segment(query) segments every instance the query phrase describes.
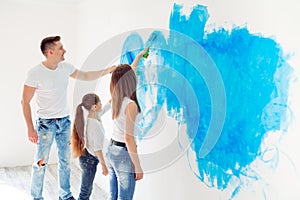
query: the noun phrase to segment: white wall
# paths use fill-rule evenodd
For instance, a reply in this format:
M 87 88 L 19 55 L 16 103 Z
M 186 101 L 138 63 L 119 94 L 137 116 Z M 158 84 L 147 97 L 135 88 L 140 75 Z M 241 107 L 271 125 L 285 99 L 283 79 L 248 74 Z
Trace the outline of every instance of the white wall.
M 158 0 L 146 1 L 133 0 L 121 1 L 116 0 L 106 1 L 91 0 L 87 1 L 83 1 L 78 4 L 80 18 L 78 22 L 80 29 L 78 32 L 79 42 L 80 49 L 79 50 L 78 58 L 84 62 L 97 47 L 113 37 L 129 31 L 135 31 L 136 29 L 147 28 L 168 28 L 169 21 L 169 17 L 173 3 L 170 1 L 162 1 Z M 108 192 L 108 177 L 96 176 L 96 181 Z M 148 198 L 145 194 L 145 189 L 142 189 L 140 194 L 136 193 L 136 199 L 143 199 Z M 118 44 L 112 43 L 111 48 L 118 48 L 121 54 L 122 43 Z M 106 125 L 109 124 L 109 121 L 106 116 L 102 123 Z M 106 84 L 107 89 L 99 88 L 99 89 L 102 94 L 109 88 Z M 155 9 L 158 14 L 154 15 L 150 12 Z M 106 126 L 106 131 L 109 135 L 109 127 Z M 148 188 L 148 183 L 143 186 Z M 104 96 L 100 95 L 100 99 Z
M 2 110 L 0 118 L 1 129 L 0 134 L 0 166 L 31 165 L 35 151 L 35 145 L 31 144 L 27 139 L 27 132 L 21 109 L 21 95 L 27 71 L 44 59 L 39 49 L 40 42 L 45 36 L 52 35 L 61 35 L 67 51 L 66 57 L 76 64 L 78 60 L 75 55 L 77 55 L 77 42 L 78 24 L 76 4 L 74 6 L 74 1 L 45 1 L 29 0 L 25 1 L 19 0 L 0 0 L 0 54 L 1 56 L 0 63 L 2 74 L 0 87 L 1 91 L 1 96 L 0 103 Z M 55 161 L 55 156 L 51 156 L 51 162 Z
M 27 141 L 25 123 L 22 116 L 20 102 L 23 83 L 28 70 L 43 59 L 39 49 L 40 40 L 47 35 L 57 34 L 62 36 L 64 45 L 67 50 L 66 59 L 79 67 L 84 63 L 89 55 L 100 45 L 114 36 L 124 32 L 142 28 L 168 28 L 169 16 L 174 1 L 156 0 L 149 1 L 131 0 L 124 1 L 74 0 L 55 1 L 41 0 L 0 0 L 0 53 L 1 57 L 0 64 L 2 70 L 1 89 L 2 93 L 1 97 L 2 114 L 0 118 L 0 122 L 2 129 L 0 133 L 0 166 L 31 165 L 35 149 L 34 145 Z M 217 26 L 224 25 L 229 27 L 233 24 L 240 25 L 247 25 L 250 30 L 255 33 L 262 33 L 268 37 L 274 35 L 276 39 L 286 50 L 296 52 L 289 62 L 296 67 L 300 64 L 299 48 L 300 40 L 297 38 L 300 34 L 299 28 L 296 21 L 300 15 L 297 10 L 297 1 L 290 0 L 284 1 L 249 1 L 229 0 L 223 1 L 215 0 L 199 1 L 181 0 L 176 2 L 185 3 L 188 7 L 197 3 L 208 5 L 210 17 L 208 23 Z M 209 189 L 194 176 L 190 170 L 185 155 L 173 163 L 158 171 L 145 174 L 145 178 L 137 184 L 135 199 L 200 199 L 219 199 L 223 194 L 213 189 Z M 300 98 L 296 91 L 300 87 L 298 83 L 293 86 L 291 103 L 296 119 L 291 128 L 288 137 L 282 141 L 281 147 L 284 153 L 288 155 L 295 166 L 294 172 L 299 173 L 298 143 L 299 137 L 296 131 L 300 129 L 296 122 L 299 118 L 298 103 Z M 290 165 L 288 159 L 283 159 L 272 178 L 273 184 L 269 187 L 276 190 L 267 193 L 271 199 L 283 199 L 291 195 L 295 195 L 295 189 L 300 185 L 293 178 L 293 174 L 284 177 L 280 174 Z M 71 112 L 73 108 L 73 92 L 75 81 L 70 81 L 69 102 Z M 286 182 L 295 183 L 292 187 L 282 189 L 281 181 L 286 178 Z M 98 176 L 97 181 L 108 190 L 107 178 L 99 178 Z M 238 196 L 242 199 L 247 199 L 247 191 Z M 170 128 L 165 128 L 162 134 L 167 134 L 171 132 Z M 55 152 L 52 150 L 52 162 L 55 162 Z M 170 124 L 175 123 L 170 118 L 165 123 Z M 141 152 L 149 149 L 145 149 L 140 144 Z M 296 68 L 296 72 L 298 75 L 300 70 Z

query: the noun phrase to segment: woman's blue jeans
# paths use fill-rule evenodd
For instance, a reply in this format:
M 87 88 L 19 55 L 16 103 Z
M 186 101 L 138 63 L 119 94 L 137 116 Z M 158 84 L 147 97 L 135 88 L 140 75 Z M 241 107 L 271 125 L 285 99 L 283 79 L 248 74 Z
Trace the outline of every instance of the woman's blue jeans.
M 62 199 L 66 199 L 72 196 L 70 189 L 70 124 L 69 115 L 68 117 L 53 119 L 46 119 L 38 118 L 36 125 L 36 129 L 38 134 L 38 138 L 37 149 L 32 168 L 31 194 L 34 199 L 43 199 L 42 195 L 43 189 L 44 178 L 46 167 L 49 157 L 50 149 L 55 139 L 58 152 L 58 165 L 59 187 L 59 195 Z
M 99 161 L 96 156 L 91 155 L 85 148 L 85 154 L 80 157 L 79 158 L 79 163 L 82 170 L 82 175 L 80 192 L 78 200 L 89 200 L 89 198 L 92 192 L 93 187 L 93 183 L 97 169 L 97 164 L 98 166 Z
M 135 179 L 134 168 L 128 152 L 126 147 L 117 146 L 112 144 L 110 144 L 108 148 L 107 155 L 107 159 L 110 185 L 109 200 L 132 200 L 133 198 L 135 187 Z

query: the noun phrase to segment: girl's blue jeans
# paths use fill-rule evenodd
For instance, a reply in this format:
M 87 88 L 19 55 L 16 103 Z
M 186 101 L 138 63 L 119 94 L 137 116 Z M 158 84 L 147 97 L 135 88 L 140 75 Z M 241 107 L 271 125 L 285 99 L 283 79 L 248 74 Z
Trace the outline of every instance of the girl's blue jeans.
M 79 163 L 82 170 L 82 175 L 80 192 L 78 200 L 89 200 L 91 193 L 92 193 L 93 185 L 94 180 L 97 169 L 97 164 L 98 166 L 99 161 L 96 156 L 91 155 L 85 148 L 85 154 L 80 157 L 79 158 Z
M 110 144 L 108 148 L 107 155 L 107 159 L 109 175 L 110 187 L 109 196 L 109 200 L 132 200 L 133 198 L 136 183 L 135 180 L 134 168 L 130 157 L 126 147 L 117 146 L 113 144 Z

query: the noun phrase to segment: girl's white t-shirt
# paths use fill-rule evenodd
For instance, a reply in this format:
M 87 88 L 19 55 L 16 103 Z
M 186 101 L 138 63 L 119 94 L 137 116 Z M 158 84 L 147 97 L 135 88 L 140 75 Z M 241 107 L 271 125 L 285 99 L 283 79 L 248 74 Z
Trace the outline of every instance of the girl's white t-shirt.
M 99 151 L 103 149 L 104 135 L 105 134 L 103 125 L 102 124 L 99 120 L 92 118 L 88 118 L 87 121 L 86 126 L 85 143 L 85 147 L 88 151 L 88 152 L 94 156 L 96 156 L 96 151 Z
M 103 145 L 104 141 L 105 130 L 102 124 L 101 119 L 102 115 L 103 115 L 111 108 L 111 104 L 109 103 L 107 103 L 97 115 L 97 119 L 95 118 L 87 118 L 85 129 L 85 147 L 89 153 L 93 155 L 94 156 L 96 156 L 96 151 L 99 151 L 103 149 Z
M 119 116 L 115 119 L 113 121 L 113 128 L 112 139 L 116 141 L 125 143 L 125 136 L 124 138 L 125 130 L 125 125 L 126 114 L 125 112 L 127 107 L 129 103 L 133 102 L 135 102 L 127 97 L 124 97 L 121 107 Z

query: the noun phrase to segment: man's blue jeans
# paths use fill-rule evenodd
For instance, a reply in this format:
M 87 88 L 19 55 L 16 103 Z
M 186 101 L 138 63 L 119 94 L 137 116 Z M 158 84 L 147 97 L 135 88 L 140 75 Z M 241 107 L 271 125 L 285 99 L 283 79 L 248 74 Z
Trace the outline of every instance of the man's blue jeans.
M 109 200 L 132 200 L 133 198 L 136 183 L 135 180 L 134 168 L 128 152 L 126 147 L 122 147 L 111 144 L 108 148 L 107 155 L 107 159 L 110 185 Z
M 44 178 L 46 167 L 49 157 L 50 150 L 54 140 L 56 141 L 56 147 L 57 145 L 59 163 L 58 164 L 59 188 L 59 195 L 61 199 L 66 199 L 72 196 L 70 189 L 70 127 L 71 123 L 68 115 L 67 117 L 54 119 L 45 119 L 39 118 L 36 123 L 36 128 L 38 135 L 38 139 L 37 150 L 32 167 L 31 193 L 31 194 L 34 199 L 43 199 L 42 195 L 43 189 Z
M 89 200 L 90 196 L 92 192 L 93 187 L 93 183 L 97 169 L 97 164 L 98 166 L 99 161 L 96 156 L 91 155 L 85 148 L 85 152 L 84 155 L 80 156 L 79 159 L 79 163 L 82 170 L 80 194 L 78 200 Z

